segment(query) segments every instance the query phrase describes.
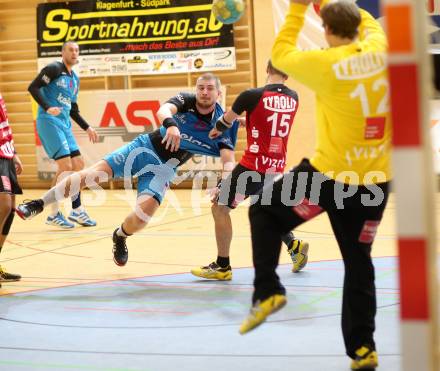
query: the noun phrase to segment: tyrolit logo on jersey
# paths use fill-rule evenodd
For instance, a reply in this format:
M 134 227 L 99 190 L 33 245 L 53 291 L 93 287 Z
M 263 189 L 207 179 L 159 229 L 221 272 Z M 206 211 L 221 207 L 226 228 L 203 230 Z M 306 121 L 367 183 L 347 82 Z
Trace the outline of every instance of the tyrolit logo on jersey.
M 274 95 L 268 96 L 263 98 L 264 108 L 271 111 L 280 112 L 294 112 L 296 108 L 296 101 L 292 97 L 283 95 Z
M 185 140 L 193 144 L 207 149 L 211 149 L 211 146 L 208 145 L 195 138 L 184 133 L 181 133 L 181 139 Z
M 358 55 L 343 59 L 333 65 L 333 69 L 338 80 L 354 80 L 362 78 L 367 78 L 375 75 L 385 70 L 387 62 L 385 53 L 378 52 L 370 53 Z

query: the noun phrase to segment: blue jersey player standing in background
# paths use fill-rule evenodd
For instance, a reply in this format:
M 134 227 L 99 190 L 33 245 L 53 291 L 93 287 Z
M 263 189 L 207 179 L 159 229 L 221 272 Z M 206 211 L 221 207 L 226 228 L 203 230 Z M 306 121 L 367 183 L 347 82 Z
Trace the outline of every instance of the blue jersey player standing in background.
M 175 178 L 176 168 L 197 154 L 220 157 L 223 165 L 223 172 L 229 172 L 234 166 L 234 149 L 237 137 L 238 121 L 220 137 L 210 140 L 209 133 L 224 112 L 218 101 L 221 93 L 220 79 L 210 73 L 205 73 L 197 79 L 195 94 L 181 93 L 173 97 L 163 104 L 158 111 L 158 116 L 162 124 L 160 128 L 148 134 L 139 135 L 136 139 L 111 153 L 91 167 L 69 176 L 45 193 L 42 198 L 24 203 L 17 207 L 17 214 L 24 219 L 28 219 L 42 212 L 44 207 L 55 202 L 60 198 L 68 197 L 86 186 L 92 186 L 112 178 L 121 178 L 128 179 L 137 175 L 138 183 L 136 208 L 113 233 L 113 258 L 116 264 L 122 266 L 128 261 L 128 250 L 126 244 L 126 239 L 146 226 L 160 205 L 170 182 Z
M 77 98 L 79 87 L 79 78 L 71 68 L 78 63 L 79 49 L 78 44 L 72 41 L 67 41 L 62 48 L 62 62 L 54 62 L 43 68 L 27 89 L 39 105 L 36 125 L 39 138 L 49 158 L 55 161 L 57 169 L 52 185 L 56 184 L 63 172 L 79 171 L 84 169 L 84 162 L 72 131 L 70 117 L 88 134 L 91 142 L 95 143 L 98 138 L 96 131 L 81 117 L 77 103 Z M 72 210 L 67 219 L 84 226 L 95 226 L 96 222 L 89 217 L 81 204 L 80 192 L 72 196 Z M 45 223 L 67 229 L 73 228 L 74 224 L 68 221 L 59 210 L 58 203 L 54 201 L 51 212 Z

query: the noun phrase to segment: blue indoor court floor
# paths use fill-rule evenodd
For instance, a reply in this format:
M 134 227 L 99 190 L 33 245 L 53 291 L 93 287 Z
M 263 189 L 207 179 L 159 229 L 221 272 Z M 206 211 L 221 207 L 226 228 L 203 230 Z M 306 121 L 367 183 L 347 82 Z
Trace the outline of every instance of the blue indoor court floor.
M 90 370 L 135 371 L 186 370 L 190 371 L 221 370 L 273 370 L 348 370 L 348 359 L 345 355 L 340 327 L 341 287 L 343 268 L 341 261 L 310 262 L 306 270 L 292 275 L 289 264 L 280 266 L 279 273 L 288 290 L 288 304 L 284 309 L 270 317 L 268 322 L 246 335 L 239 335 L 238 329 L 249 308 L 252 286 L 253 270 L 249 268 L 234 269 L 234 281 L 224 282 L 199 280 L 187 273 L 144 277 L 82 284 L 80 280 L 75 284 L 62 287 L 35 290 L 0 297 L 0 312 L 2 332 L 0 343 L 0 370 Z M 400 370 L 400 358 L 398 320 L 399 302 L 396 280 L 396 258 L 375 258 L 378 305 L 376 338 L 380 361 L 380 370 Z

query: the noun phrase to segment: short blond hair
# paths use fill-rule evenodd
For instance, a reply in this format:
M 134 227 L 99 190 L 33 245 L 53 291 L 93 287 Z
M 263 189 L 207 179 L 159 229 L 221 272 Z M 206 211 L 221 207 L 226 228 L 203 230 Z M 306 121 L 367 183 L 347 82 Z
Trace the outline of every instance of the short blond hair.
M 219 78 L 219 77 L 212 73 L 208 72 L 209 73 L 205 73 L 198 77 L 197 82 L 200 80 L 206 81 L 213 80 L 215 81 L 216 88 L 217 90 L 221 90 L 221 82 Z

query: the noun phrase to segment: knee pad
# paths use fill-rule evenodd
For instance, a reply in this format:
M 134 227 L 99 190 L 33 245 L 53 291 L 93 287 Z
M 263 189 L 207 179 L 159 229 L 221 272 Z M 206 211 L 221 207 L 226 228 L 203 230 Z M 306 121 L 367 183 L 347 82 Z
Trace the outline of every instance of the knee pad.
M 2 235 L 8 235 L 15 215 L 15 211 L 13 208 L 4 223 L 3 229 L 2 231 Z

